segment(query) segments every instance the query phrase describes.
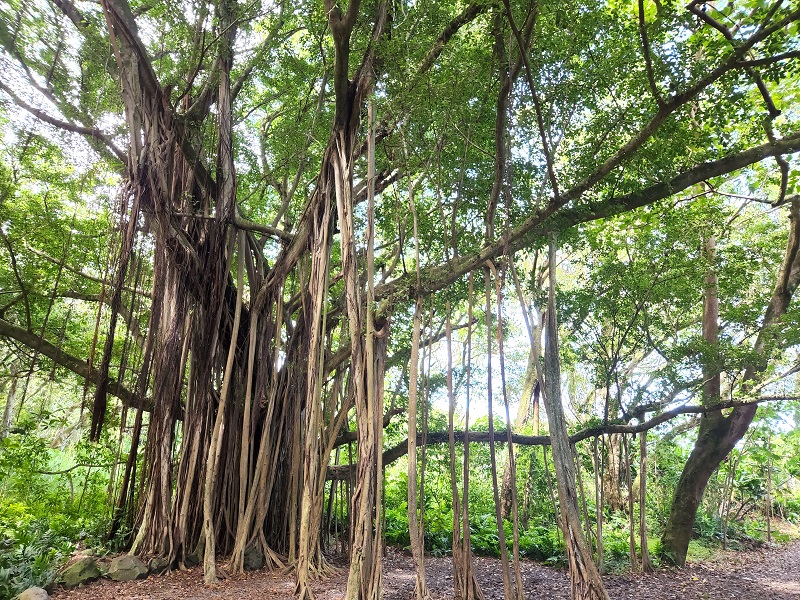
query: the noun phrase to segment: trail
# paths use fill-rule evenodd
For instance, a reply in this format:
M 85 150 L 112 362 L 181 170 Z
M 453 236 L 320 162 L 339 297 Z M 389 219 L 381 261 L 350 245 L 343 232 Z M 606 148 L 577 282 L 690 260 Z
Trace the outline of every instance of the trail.
M 651 575 L 631 574 L 603 576 L 612 600 L 684 600 L 800 600 L 800 540 L 786 546 L 742 552 L 724 552 L 712 562 L 692 564 L 683 569 L 663 569 Z M 202 578 L 202 570 L 197 567 L 183 572 L 177 571 L 164 576 L 152 576 L 146 580 L 124 583 L 102 580 L 76 590 L 56 589 L 51 597 L 61 600 L 164 600 L 261 598 L 280 600 L 291 600 L 295 582 L 291 575 L 260 571 L 228 578 L 213 586 L 204 586 Z M 524 561 L 522 567 L 526 598 L 541 600 L 568 600 L 568 574 L 563 570 L 550 568 L 531 561 Z M 394 549 L 389 549 L 384 563 L 384 600 L 407 600 L 412 597 L 414 586 L 413 564 L 410 557 Z M 430 592 L 436 600 L 452 599 L 452 563 L 449 557 L 425 557 Z M 498 558 L 476 558 L 476 571 L 488 600 L 502 599 L 502 584 Z M 346 585 L 346 570 L 342 568 L 340 574 L 328 579 L 314 582 L 312 587 L 316 600 L 339 600 L 343 598 Z

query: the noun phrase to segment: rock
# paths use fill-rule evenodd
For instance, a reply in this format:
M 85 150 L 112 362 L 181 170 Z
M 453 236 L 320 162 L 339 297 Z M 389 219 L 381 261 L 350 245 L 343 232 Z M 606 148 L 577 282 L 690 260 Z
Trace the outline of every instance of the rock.
M 112 560 L 108 570 L 108 576 L 115 581 L 124 582 L 133 580 L 146 578 L 149 572 L 147 565 L 137 557 L 132 555 L 122 555 L 116 557 Z
M 71 588 L 98 579 L 101 574 L 94 559 L 90 557 L 83 557 L 65 569 L 61 574 L 61 580 L 66 588 Z
M 148 564 L 149 571 L 154 574 L 161 574 L 167 570 L 170 566 L 168 562 L 162 558 L 156 557 L 151 558 Z
M 18 600 L 49 600 L 49 596 L 47 592 L 43 589 L 39 587 L 31 587 L 24 591 L 18 596 Z
M 199 565 L 200 561 L 199 554 L 195 553 L 191 553 L 186 555 L 185 560 L 185 567 L 190 568 Z
M 259 546 L 251 546 L 246 549 L 244 554 L 243 567 L 245 571 L 252 571 L 259 570 L 264 567 L 265 562 L 265 558 L 263 553 Z

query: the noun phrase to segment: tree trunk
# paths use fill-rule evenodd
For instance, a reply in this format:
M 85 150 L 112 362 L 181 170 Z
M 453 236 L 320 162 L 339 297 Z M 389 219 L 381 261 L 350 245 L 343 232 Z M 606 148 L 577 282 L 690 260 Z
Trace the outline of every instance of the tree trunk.
M 234 375 L 233 368 L 242 309 L 244 248 L 244 232 L 239 235 L 239 252 L 237 274 L 237 295 L 235 315 L 223 379 L 223 385 L 213 430 L 211 436 L 206 464 L 203 494 L 203 524 L 205 544 L 204 549 L 204 583 L 212 583 L 216 581 L 216 537 L 214 519 L 214 500 L 220 468 L 220 457 L 222 446 L 222 437 L 225 424 L 226 410 L 233 386 L 232 381 Z
M 321 215 L 313 223 L 310 278 L 308 282 L 309 300 L 307 304 L 309 337 L 308 349 L 309 357 L 307 372 L 303 464 L 303 486 L 300 515 L 299 543 L 296 570 L 296 595 L 298 599 L 313 598 L 309 584 L 311 571 L 315 572 L 322 567 L 322 557 L 320 545 L 319 524 L 324 492 L 324 479 L 320 486 L 319 471 L 322 465 L 327 463 L 327 455 L 321 457 L 320 440 L 322 432 L 322 392 L 324 377 L 325 336 L 327 315 L 326 306 L 330 257 L 330 231 L 331 217 L 330 204 L 326 202 Z
M 495 514 L 501 562 L 504 596 L 505 600 L 511 600 L 514 596 L 511 580 L 509 559 L 502 514 L 498 481 L 495 442 L 492 377 L 492 346 L 491 289 L 492 285 L 490 268 L 487 266 L 484 270 L 485 292 L 485 307 L 487 338 L 487 396 L 488 418 L 489 446 L 492 487 L 495 506 Z
M 467 323 L 468 323 L 466 364 L 464 366 L 466 371 L 465 394 L 465 419 L 464 434 L 463 483 L 461 501 L 461 517 L 460 530 L 462 537 L 458 545 L 459 550 L 460 566 L 454 565 L 454 573 L 461 573 L 460 588 L 454 578 L 454 597 L 463 600 L 483 600 L 485 596 L 475 575 L 470 538 L 469 511 L 469 466 L 470 462 L 469 441 L 471 373 L 473 308 L 474 274 L 470 271 L 468 286 L 468 300 Z M 457 542 L 454 527 L 454 545 Z M 454 562 L 457 555 L 454 550 Z
M 635 539 L 635 519 L 633 482 L 631 472 L 631 446 L 627 439 L 627 435 L 622 433 L 622 445 L 626 484 L 628 495 L 627 503 L 629 534 L 629 560 L 632 571 L 637 571 L 639 566 L 637 559 Z
M 610 600 L 593 560 L 582 531 L 577 498 L 573 458 L 561 399 L 559 347 L 555 299 L 556 244 L 554 235 L 549 242 L 549 288 L 546 331 L 545 371 L 544 375 L 545 389 L 544 400 L 550 432 L 551 445 L 555 467 L 561 516 L 560 524 L 564 535 L 570 574 L 570 596 L 572 600 Z
M 604 503 L 603 484 L 602 486 L 604 468 L 602 456 L 603 456 L 602 450 L 598 454 L 598 437 L 594 437 L 592 446 L 593 452 L 593 461 L 595 481 L 596 523 L 596 528 L 597 560 L 596 562 L 599 573 L 603 573 L 603 520 L 604 514 L 603 509 Z
M 487 263 L 494 277 L 495 292 L 497 307 L 496 341 L 497 341 L 503 401 L 506 424 L 506 437 L 508 457 L 507 461 L 510 483 L 512 530 L 512 548 L 513 564 L 516 598 L 519 600 L 523 600 L 523 585 L 519 557 L 519 521 L 518 498 L 516 480 L 516 465 L 513 440 L 513 429 L 511 423 L 508 399 L 503 341 L 502 281 L 492 262 L 488 261 Z
M 6 397 L 5 407 L 0 425 L 0 442 L 7 436 L 13 423 L 13 418 L 14 406 L 16 402 L 16 393 L 18 382 L 18 369 L 16 363 L 12 363 L 10 369 L 10 373 L 9 377 L 10 381 L 8 393 Z M 0 396 L 4 390 L 6 382 L 4 380 L 0 388 Z
M 669 516 L 662 539 L 662 551 L 666 559 L 679 566 L 684 565 L 697 511 L 710 476 L 743 436 L 746 432 L 756 413 L 757 405 L 734 408 L 729 416 L 723 416 L 722 412 L 705 413 L 701 416 L 698 437 L 692 452 L 683 470 L 675 490 Z M 745 391 L 751 386 L 754 379 L 766 369 L 782 317 L 785 313 L 800 280 L 800 200 L 793 200 L 790 209 L 790 232 L 781 268 L 754 347 L 755 360 L 746 366 L 742 380 Z
M 642 565 L 642 572 L 649 573 L 653 571 L 653 567 L 650 556 L 647 537 L 646 514 L 646 496 L 647 474 L 647 431 L 642 431 L 640 435 L 639 501 L 640 520 L 639 525 Z
M 605 504 L 613 512 L 623 511 L 624 507 L 620 484 L 622 476 L 622 450 L 620 442 L 620 436 L 616 434 L 610 434 L 606 445 L 606 454 L 605 467 L 602 471 L 602 475 L 603 493 Z
M 417 300 L 413 319 L 412 332 L 412 342 L 409 375 L 408 426 L 408 443 L 407 496 L 410 543 L 415 569 L 415 599 L 420 600 L 426 600 L 430 598 L 426 585 L 424 561 L 424 525 L 420 518 L 418 505 L 417 438 L 418 394 L 419 353 L 421 321 L 421 300 Z
M 538 351 L 531 346 L 528 356 L 528 361 L 520 398 L 520 402 L 514 424 L 514 430 L 519 431 L 526 426 L 533 416 L 534 408 L 533 404 L 534 390 L 538 383 L 536 372 L 535 356 L 538 356 Z M 510 518 L 512 511 L 512 467 L 511 463 L 512 457 L 510 453 L 507 458 L 502 481 L 501 501 L 502 507 L 502 516 L 505 521 Z M 538 401 L 534 407 L 538 413 Z M 534 431 L 534 435 L 539 433 Z

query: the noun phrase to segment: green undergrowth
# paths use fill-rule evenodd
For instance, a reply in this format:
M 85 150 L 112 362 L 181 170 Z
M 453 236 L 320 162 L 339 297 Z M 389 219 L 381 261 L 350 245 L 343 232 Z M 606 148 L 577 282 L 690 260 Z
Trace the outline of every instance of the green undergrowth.
M 564 544 L 561 533 L 554 524 L 531 526 L 520 531 L 520 555 L 524 558 L 559 567 L 565 566 Z M 629 532 L 627 526 L 627 515 L 620 513 L 611 516 L 604 524 L 603 542 L 604 554 L 604 573 L 622 573 L 630 570 L 629 545 Z M 719 520 L 700 512 L 695 527 L 695 539 L 691 540 L 687 554 L 687 563 L 712 562 L 723 558 L 723 532 Z M 729 551 L 745 551 L 762 546 L 767 539 L 764 519 L 750 518 L 728 524 L 727 547 Z M 497 557 L 501 553 L 494 515 L 471 516 L 470 527 L 472 549 L 476 555 Z M 444 521 L 434 520 L 425 523 L 425 550 L 433 556 L 450 555 L 452 530 Z M 388 544 L 409 549 L 408 525 L 405 510 L 388 509 L 386 517 L 386 540 Z M 788 521 L 774 520 L 772 527 L 772 543 L 781 545 L 800 538 L 800 527 Z M 657 567 L 661 565 L 661 539 L 652 531 L 648 538 L 648 547 L 652 562 Z M 504 522 L 506 538 L 510 553 L 512 541 L 512 530 L 510 522 Z M 635 542 L 637 557 L 642 555 L 637 534 Z M 597 545 L 592 539 L 593 549 Z
M 32 586 L 44 587 L 53 581 L 60 567 L 72 553 L 74 545 L 69 537 L 54 530 L 48 520 L 40 518 L 32 518 L 23 505 L 11 504 L 0 507 L 0 599 L 5 600 L 13 598 L 22 591 Z
M 107 447 L 82 442 L 66 448 L 52 448 L 41 425 L 23 421 L 13 434 L 0 441 L 0 600 L 10 599 L 31 586 L 44 587 L 53 581 L 59 569 L 77 547 L 97 547 L 101 544 L 106 525 L 108 476 L 105 470 L 110 454 Z

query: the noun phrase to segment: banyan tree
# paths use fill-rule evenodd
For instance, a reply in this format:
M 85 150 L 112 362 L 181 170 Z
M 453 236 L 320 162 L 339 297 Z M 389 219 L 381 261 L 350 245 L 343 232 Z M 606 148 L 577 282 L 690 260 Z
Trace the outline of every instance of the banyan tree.
M 768 358 L 769 327 L 780 320 L 799 278 L 797 199 L 790 190 L 790 156 L 800 150 L 797 114 L 782 107 L 797 71 L 799 10 L 791 3 L 644 2 L 415 2 L 376 0 L 163 2 L 42 0 L 31 5 L 12 0 L 0 27 L 4 63 L 3 98 L 49 134 L 85 138 L 84 154 L 114 173 L 111 257 L 88 363 L 61 352 L 57 345 L 2 312 L 0 335 L 16 339 L 88 380 L 92 440 L 104 434 L 107 414 L 122 411 L 133 436 L 118 482 L 110 535 L 123 536 L 131 552 L 178 566 L 201 560 L 209 583 L 217 578 L 217 558 L 226 558 L 225 569 L 241 570 L 246 552 L 258 548 L 272 567 L 293 567 L 299 598 L 311 597 L 310 580 L 332 570 L 323 553 L 327 480 L 348 480 L 348 600 L 380 597 L 384 462 L 399 455 L 384 448 L 383 429 L 399 410 L 384 401 L 390 370 L 398 371 L 409 395 L 409 505 L 419 598 L 426 596 L 416 491 L 416 447 L 428 439 L 416 431 L 419 348 L 445 336 L 432 322 L 474 331 L 473 301 L 482 293 L 489 383 L 465 376 L 469 386 L 495 387 L 508 415 L 503 354 L 503 289 L 521 288 L 513 260 L 518 252 L 551 249 L 547 318 L 528 325 L 532 344 L 528 396 L 542 394 L 548 411 L 562 517 L 576 597 L 607 598 L 580 529 L 569 440 L 560 407 L 555 277 L 556 242 L 579 226 L 683 195 L 756 167 L 774 180 L 774 206 L 790 206 L 792 231 L 781 274 L 746 376 L 753 381 Z M 750 425 L 754 408 L 738 407 L 726 418 L 718 411 L 703 417 L 699 445 L 686 467 L 666 542 L 681 563 L 700 496 L 711 472 Z M 452 446 L 470 441 L 449 433 L 453 491 L 464 511 L 453 516 L 458 596 L 481 597 L 470 566 L 468 490 Z M 502 543 L 505 596 L 520 597 L 516 487 L 506 485 L 515 539 Z M 351 466 L 335 471 L 334 457 L 345 443 L 353 449 Z M 511 427 L 495 437 L 509 447 L 507 472 L 515 473 Z M 725 442 L 710 450 L 709 431 Z M 492 418 L 486 442 L 495 444 Z

